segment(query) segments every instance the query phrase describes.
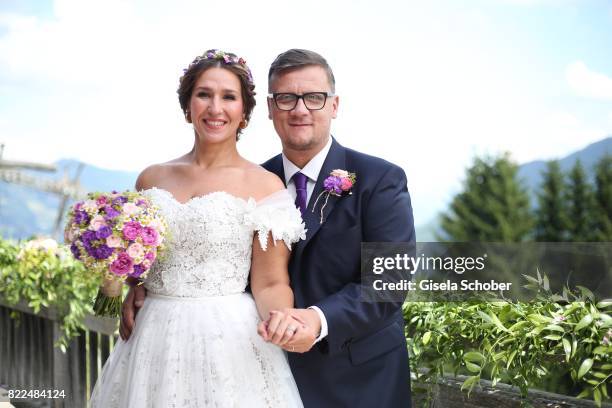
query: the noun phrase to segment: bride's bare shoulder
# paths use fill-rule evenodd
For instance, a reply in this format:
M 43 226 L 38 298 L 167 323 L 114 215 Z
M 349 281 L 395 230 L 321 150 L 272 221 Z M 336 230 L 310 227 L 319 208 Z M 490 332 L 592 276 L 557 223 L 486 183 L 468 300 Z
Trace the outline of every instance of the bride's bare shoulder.
M 258 200 L 285 188 L 284 182 L 275 174 L 254 163 L 250 163 L 248 167 L 246 180 L 252 187 L 251 196 Z
M 154 187 L 158 187 L 165 184 L 174 177 L 180 176 L 180 173 L 185 170 L 186 163 L 180 158 L 163 163 L 154 164 L 149 166 L 142 171 L 137 178 L 135 188 L 139 191 L 148 189 Z

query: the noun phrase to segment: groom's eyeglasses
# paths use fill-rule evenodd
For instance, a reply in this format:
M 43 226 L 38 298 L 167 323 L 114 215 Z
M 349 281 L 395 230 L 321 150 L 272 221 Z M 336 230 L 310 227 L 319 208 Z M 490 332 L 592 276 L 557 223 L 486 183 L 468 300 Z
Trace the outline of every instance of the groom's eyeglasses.
M 316 110 L 321 110 L 325 106 L 327 98 L 335 96 L 334 95 L 326 92 L 309 92 L 301 95 L 290 93 L 277 93 L 269 94 L 268 97 L 273 99 L 276 106 L 279 110 L 286 111 L 290 111 L 296 108 L 299 99 L 302 99 L 306 108 L 311 111 Z

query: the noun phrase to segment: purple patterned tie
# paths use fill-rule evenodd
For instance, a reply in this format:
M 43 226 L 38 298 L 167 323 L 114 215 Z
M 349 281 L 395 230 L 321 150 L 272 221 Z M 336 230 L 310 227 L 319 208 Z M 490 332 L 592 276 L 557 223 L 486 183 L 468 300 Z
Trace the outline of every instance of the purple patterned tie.
M 307 201 L 307 181 L 308 177 L 300 172 L 296 172 L 292 178 L 293 179 L 296 191 L 296 197 L 295 204 L 300 210 L 302 214 L 306 211 Z

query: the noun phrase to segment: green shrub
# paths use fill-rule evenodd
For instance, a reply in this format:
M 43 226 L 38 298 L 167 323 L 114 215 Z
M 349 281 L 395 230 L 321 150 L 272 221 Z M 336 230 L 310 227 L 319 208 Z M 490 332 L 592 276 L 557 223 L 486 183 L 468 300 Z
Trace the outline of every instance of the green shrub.
M 576 386 L 580 388 L 579 398 L 592 397 L 600 407 L 602 399 L 609 399 L 608 389 L 612 376 L 612 317 L 608 314 L 612 309 L 612 299 L 596 302 L 588 289 L 582 288 L 580 294 L 564 290 L 563 296 L 555 295 L 544 289 L 546 277 L 530 278 L 533 286 L 537 286 L 538 294 L 534 301 L 527 303 L 497 302 L 484 300 L 471 303 L 447 302 L 408 302 L 403 306 L 409 347 L 411 367 L 420 382 L 433 383 L 446 374 L 465 374 L 469 376 L 463 383 L 462 389 L 470 392 L 482 378 L 490 379 L 494 385 L 501 381 L 518 387 L 523 397 L 527 395 L 528 389 L 543 383 L 547 376 L 561 368 L 567 371 Z
M 54 307 L 60 317 L 60 323 L 62 334 L 56 345 L 65 350 L 70 339 L 78 334 L 78 329 L 83 327 L 82 323 L 84 315 L 91 313 L 91 301 L 95 297 L 101 280 L 96 276 L 87 272 L 81 263 L 75 260 L 66 246 L 59 246 L 53 240 L 45 239 L 34 240 L 18 243 L 0 239 L 0 295 L 8 304 L 16 304 L 23 299 L 37 314 L 41 307 Z

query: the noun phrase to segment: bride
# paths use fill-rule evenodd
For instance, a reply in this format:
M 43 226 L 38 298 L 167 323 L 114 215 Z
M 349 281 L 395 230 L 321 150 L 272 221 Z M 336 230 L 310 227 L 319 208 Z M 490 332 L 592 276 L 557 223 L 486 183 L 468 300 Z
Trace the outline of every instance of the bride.
M 159 206 L 169 226 L 169 241 L 166 253 L 152 268 L 144 283 L 148 291 L 145 303 L 138 314 L 134 330 L 127 341 L 120 340 L 113 350 L 93 391 L 91 407 L 302 407 L 301 401 L 284 353 L 279 347 L 265 341 L 257 332 L 259 322 L 266 321 L 264 338 L 274 336 L 286 343 L 304 327 L 292 317 L 276 311 L 293 307 L 293 294 L 290 288 L 287 267 L 291 244 L 304 237 L 304 227 L 299 213 L 280 179 L 238 155 L 236 144 L 240 131 L 246 127 L 255 103 L 254 85 L 250 71 L 243 59 L 217 50 L 211 50 L 194 59 L 180 79 L 179 101 L 187 121 L 193 124 L 195 139 L 193 149 L 182 157 L 144 169 L 135 186 Z M 252 296 L 244 291 L 250 282 Z

